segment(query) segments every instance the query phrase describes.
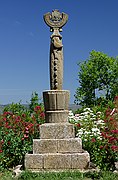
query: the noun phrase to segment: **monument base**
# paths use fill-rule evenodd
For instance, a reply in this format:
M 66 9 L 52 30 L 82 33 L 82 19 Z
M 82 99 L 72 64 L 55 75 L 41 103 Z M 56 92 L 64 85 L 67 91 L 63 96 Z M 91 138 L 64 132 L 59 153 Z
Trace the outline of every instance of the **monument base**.
M 69 95 L 69 91 L 63 90 L 51 90 L 43 92 L 44 103 L 46 118 L 46 123 L 41 125 L 40 128 L 40 139 L 34 139 L 33 144 L 33 154 L 26 154 L 25 159 L 25 167 L 27 170 L 38 171 L 52 171 L 73 170 L 75 169 L 82 170 L 87 168 L 90 161 L 90 157 L 88 152 L 84 151 L 82 148 L 82 142 L 80 138 L 75 138 L 75 130 L 74 125 L 69 123 L 68 120 L 68 115 Z
M 27 170 L 36 171 L 56 171 L 69 170 L 73 170 L 75 169 L 82 170 L 87 168 L 90 161 L 90 157 L 88 152 L 84 151 L 82 148 L 82 142 L 80 138 L 75 138 L 75 130 L 73 125 L 69 123 L 45 123 L 40 126 L 40 139 L 34 139 L 33 142 L 33 154 L 26 154 L 25 159 L 25 167 Z
M 27 154 L 25 158 L 25 164 L 28 170 L 35 171 L 48 171 L 53 170 L 57 171 L 64 170 L 82 170 L 87 168 L 88 166 L 88 162 L 90 161 L 88 152 L 84 152 L 82 153 L 63 153 L 65 154 L 59 153 L 54 153 L 36 154 Z

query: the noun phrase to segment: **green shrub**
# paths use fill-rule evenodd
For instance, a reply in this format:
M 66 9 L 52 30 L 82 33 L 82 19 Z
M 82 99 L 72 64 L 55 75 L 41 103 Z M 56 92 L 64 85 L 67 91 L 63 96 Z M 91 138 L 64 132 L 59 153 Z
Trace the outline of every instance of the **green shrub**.
M 71 111 L 71 113 L 69 117 L 69 121 L 75 125 L 76 132 L 76 136 L 81 138 L 83 142 L 83 149 L 87 150 L 90 154 L 91 161 L 94 163 L 100 168 L 104 170 L 114 170 L 115 168 L 115 161 L 118 161 L 118 96 L 116 96 L 115 99 L 114 103 L 112 103 L 112 104 L 114 108 L 112 110 L 110 107 L 106 107 L 108 108 L 102 112 L 96 110 L 96 114 L 89 108 L 85 108 L 82 113 L 73 115 Z
M 14 104 L 13 102 L 12 104 L 6 107 L 5 108 L 3 114 L 0 115 L 0 167 L 1 169 L 6 168 L 10 168 L 19 164 L 23 164 L 25 154 L 31 152 L 32 152 L 32 147 L 34 137 L 35 138 L 39 138 L 40 136 L 39 127 L 43 122 L 44 124 L 45 117 L 44 110 L 43 106 L 38 105 L 34 106 L 34 109 L 31 113 L 31 110 L 25 107 L 19 103 Z

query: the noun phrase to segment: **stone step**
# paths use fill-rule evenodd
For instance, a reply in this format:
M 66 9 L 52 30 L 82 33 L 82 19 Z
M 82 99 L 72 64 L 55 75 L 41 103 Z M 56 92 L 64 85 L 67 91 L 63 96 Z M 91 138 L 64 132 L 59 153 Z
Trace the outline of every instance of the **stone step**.
M 67 122 L 68 123 L 46 123 L 41 125 L 40 128 L 40 139 L 61 139 L 74 138 L 75 136 L 75 132 L 74 125 L 71 124 Z
M 33 154 L 48 153 L 73 153 L 80 152 L 84 151 L 82 149 L 82 142 L 80 138 L 70 138 L 68 139 L 34 139 L 33 142 Z
M 51 169 L 55 170 L 59 170 L 64 169 L 64 170 L 77 169 L 82 169 L 82 170 L 87 168 L 90 161 L 90 157 L 88 152 L 84 151 L 83 153 L 64 153 L 66 154 L 58 153 L 54 153 L 36 154 L 26 154 L 25 159 L 25 166 L 27 170 L 37 171 L 46 170 L 51 170 Z

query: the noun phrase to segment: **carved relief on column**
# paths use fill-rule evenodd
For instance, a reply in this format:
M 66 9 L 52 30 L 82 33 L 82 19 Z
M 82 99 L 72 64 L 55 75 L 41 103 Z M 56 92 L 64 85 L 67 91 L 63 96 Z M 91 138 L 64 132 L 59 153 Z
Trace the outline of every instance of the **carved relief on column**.
M 50 13 L 45 14 L 44 16 L 44 20 L 46 24 L 50 27 L 50 30 L 54 33 L 51 35 L 50 52 L 50 86 L 51 90 L 62 90 L 63 80 L 63 52 L 62 37 L 60 33 L 58 32 L 62 31 L 62 28 L 66 23 L 68 19 L 68 15 L 64 13 L 60 13 L 58 10 L 54 10 L 53 12 L 52 10 L 52 14 Z

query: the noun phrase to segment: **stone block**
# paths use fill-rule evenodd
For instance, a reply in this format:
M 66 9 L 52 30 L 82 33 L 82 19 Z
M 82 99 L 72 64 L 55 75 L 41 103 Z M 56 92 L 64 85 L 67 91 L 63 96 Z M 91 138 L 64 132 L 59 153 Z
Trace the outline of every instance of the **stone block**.
M 45 114 L 45 119 L 47 123 L 59 123 L 68 122 L 68 117 L 69 111 L 67 110 L 60 110 L 56 111 L 46 111 Z
M 61 153 L 69 153 L 82 152 L 83 151 L 82 148 L 82 142 L 80 138 L 70 138 L 68 139 L 62 139 L 58 140 L 58 152 Z
M 43 97 L 45 109 L 45 111 L 61 110 L 68 110 L 69 103 L 70 93 L 68 90 L 47 90 L 49 91 L 44 91 L 43 93 Z
M 25 159 L 25 168 L 28 170 L 40 170 L 38 171 L 47 170 L 67 170 L 65 169 L 69 170 L 71 169 L 73 170 L 75 169 L 82 170 L 87 168 L 90 161 L 90 158 L 88 153 L 86 152 L 82 153 L 53 153 L 35 154 L 26 154 Z
M 44 159 L 43 155 L 39 154 L 26 154 L 25 157 L 25 168 L 30 170 L 31 168 L 31 170 L 36 169 L 43 169 L 44 167 Z
M 75 136 L 75 130 L 73 125 L 69 123 L 44 123 L 46 124 L 42 124 L 40 127 L 40 139 L 59 139 L 70 138 L 74 138 Z
M 33 142 L 33 152 L 34 154 L 47 153 L 57 153 L 58 149 L 57 151 L 58 144 L 57 146 L 58 141 L 57 140 L 47 139 L 34 139 Z
M 54 170 L 63 169 L 71 169 L 71 155 L 69 154 L 62 154 L 56 153 L 58 154 L 48 154 L 44 156 L 44 169 L 56 169 Z
M 85 169 L 88 167 L 88 163 L 90 162 L 90 158 L 89 153 L 85 151 L 86 152 L 80 153 L 75 153 L 71 155 L 71 160 L 72 158 L 71 162 L 72 160 L 71 164 L 72 162 L 72 167 L 70 168 L 75 169 L 82 169 L 80 170 Z
M 50 153 L 70 153 L 83 152 L 82 147 L 82 143 L 80 138 L 70 138 L 68 139 L 34 139 L 33 142 L 33 154 L 37 154 Z

